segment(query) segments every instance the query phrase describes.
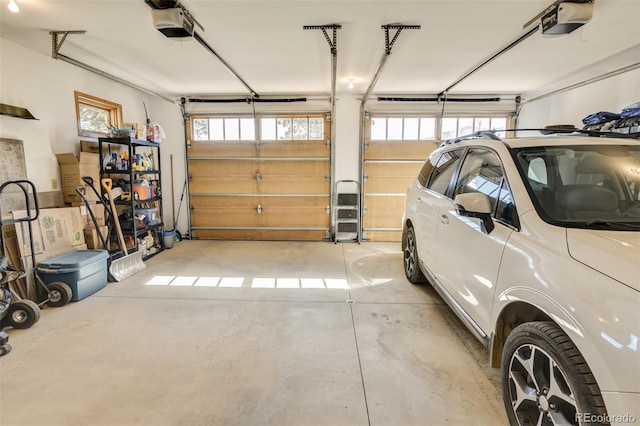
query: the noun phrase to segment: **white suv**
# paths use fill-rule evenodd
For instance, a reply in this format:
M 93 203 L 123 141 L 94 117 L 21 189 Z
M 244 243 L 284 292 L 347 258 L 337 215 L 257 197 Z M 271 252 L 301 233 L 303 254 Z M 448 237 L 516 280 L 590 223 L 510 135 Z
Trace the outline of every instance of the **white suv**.
M 479 133 L 471 137 L 448 142 L 433 152 L 408 190 L 403 221 L 404 270 L 409 281 L 416 284 L 429 281 L 471 331 L 488 347 L 491 366 L 501 368 L 503 399 L 511 425 L 593 424 L 640 423 L 640 141 L 631 139 L 560 135 L 500 140 L 494 133 Z

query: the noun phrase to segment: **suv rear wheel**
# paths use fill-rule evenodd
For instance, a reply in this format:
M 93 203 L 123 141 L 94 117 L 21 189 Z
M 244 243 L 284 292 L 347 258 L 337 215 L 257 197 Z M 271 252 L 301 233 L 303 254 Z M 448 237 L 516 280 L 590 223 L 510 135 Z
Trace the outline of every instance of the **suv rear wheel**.
M 564 424 L 572 425 L 595 424 L 608 425 L 604 402 L 594 377 L 586 362 L 576 347 L 566 334 L 553 322 L 532 322 L 523 324 L 515 328 L 506 341 L 502 357 L 501 372 L 503 386 L 503 398 L 510 425 L 541 425 Z M 592 423 L 596 418 L 598 423 Z
M 419 267 L 419 261 L 416 244 L 416 238 L 414 229 L 410 226 L 403 235 L 403 243 L 404 267 L 405 275 L 410 282 L 414 284 L 421 284 L 427 282 L 426 278 Z

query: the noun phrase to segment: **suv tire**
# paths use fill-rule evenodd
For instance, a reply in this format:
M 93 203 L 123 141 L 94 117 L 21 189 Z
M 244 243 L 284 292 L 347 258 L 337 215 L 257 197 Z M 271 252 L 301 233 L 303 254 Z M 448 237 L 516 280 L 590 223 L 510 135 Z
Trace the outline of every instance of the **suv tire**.
M 414 284 L 422 284 L 428 281 L 420 269 L 419 264 L 419 259 L 417 251 L 415 231 L 412 227 L 409 227 L 403 235 L 403 241 L 402 248 L 403 246 L 404 267 L 405 275 L 410 282 Z
M 532 322 L 522 324 L 514 329 L 507 339 L 502 355 L 501 372 L 503 399 L 510 425 L 555 424 L 585 425 L 590 424 L 609 425 L 605 405 L 598 386 L 591 371 L 583 357 L 568 336 L 554 322 Z

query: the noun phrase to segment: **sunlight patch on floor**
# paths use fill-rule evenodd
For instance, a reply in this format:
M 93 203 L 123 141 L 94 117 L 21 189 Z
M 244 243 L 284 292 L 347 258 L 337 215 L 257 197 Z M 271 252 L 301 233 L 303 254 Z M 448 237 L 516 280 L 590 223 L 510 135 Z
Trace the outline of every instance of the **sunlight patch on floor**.
M 157 275 L 148 280 L 144 285 L 151 286 L 196 287 L 242 288 L 245 285 L 252 288 L 259 289 L 339 289 L 346 290 L 351 289 L 346 279 L 322 278 L 273 277 L 258 277 L 250 279 L 243 277 L 209 277 L 187 276 L 177 276 Z

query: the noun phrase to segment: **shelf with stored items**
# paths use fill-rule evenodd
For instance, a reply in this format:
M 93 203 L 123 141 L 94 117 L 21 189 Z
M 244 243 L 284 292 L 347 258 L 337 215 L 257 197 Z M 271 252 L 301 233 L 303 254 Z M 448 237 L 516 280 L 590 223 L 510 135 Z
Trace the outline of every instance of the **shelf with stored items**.
M 98 146 L 101 155 L 100 168 L 100 179 L 109 178 L 113 181 L 112 194 L 117 211 L 117 215 L 126 243 L 128 252 L 143 251 L 143 259 L 150 258 L 164 249 L 162 238 L 164 224 L 161 218 L 162 210 L 161 169 L 161 155 L 160 144 L 144 140 L 127 137 L 118 137 L 114 138 L 98 138 Z

